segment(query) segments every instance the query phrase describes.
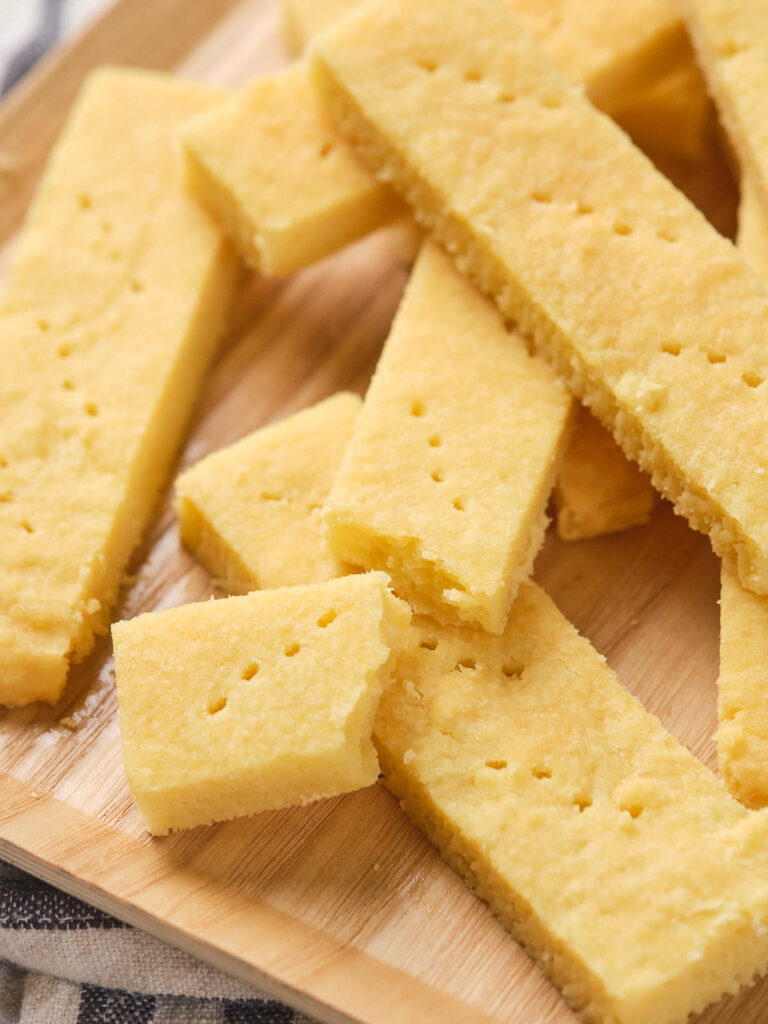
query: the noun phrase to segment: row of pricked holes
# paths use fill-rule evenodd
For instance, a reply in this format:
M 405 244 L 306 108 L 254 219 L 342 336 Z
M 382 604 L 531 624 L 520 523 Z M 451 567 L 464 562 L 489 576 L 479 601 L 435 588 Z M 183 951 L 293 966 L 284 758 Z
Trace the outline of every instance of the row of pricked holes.
M 215 715 L 226 707 L 228 700 L 227 696 L 221 696 L 210 702 L 207 708 L 208 715 Z M 260 665 L 256 660 L 246 666 L 241 675 L 242 680 L 250 681 L 259 673 Z M 337 617 L 336 609 L 331 609 L 319 617 L 316 625 L 321 628 L 327 628 Z M 301 651 L 301 645 L 298 641 L 285 645 L 283 653 L 287 657 L 294 657 Z
M 516 661 L 507 661 L 502 666 L 501 670 L 503 675 L 508 678 L 520 678 L 524 671 L 524 665 Z M 475 670 L 477 666 L 476 658 L 469 656 L 459 658 L 455 666 L 455 671 L 468 670 Z M 438 641 L 436 637 L 426 636 L 420 642 L 420 648 L 433 652 L 437 650 L 439 645 Z
M 562 106 L 560 99 L 552 96 L 546 96 L 541 99 L 541 105 L 548 108 L 556 109 Z M 632 226 L 620 221 L 615 224 L 613 229 L 616 234 L 625 236 L 632 233 Z M 464 72 L 464 79 L 469 82 L 480 82 L 483 78 L 481 73 L 473 69 L 469 69 Z M 552 200 L 551 194 L 544 191 L 536 191 L 530 196 L 533 201 L 545 203 Z M 670 242 L 677 242 L 677 237 L 666 229 L 660 229 L 657 233 L 660 239 Z M 430 73 L 436 71 L 438 66 L 436 62 L 424 60 L 418 62 L 421 68 Z M 517 97 L 507 92 L 501 92 L 497 98 L 499 102 L 505 103 L 514 102 Z M 594 212 L 594 208 L 587 203 L 577 203 L 577 213 L 586 214 Z
M 99 416 L 99 408 L 94 402 L 86 402 L 83 407 L 87 415 L 94 417 Z M 63 344 L 58 347 L 57 352 L 58 357 L 64 359 L 68 358 L 71 354 L 71 348 L 68 344 Z M 73 391 L 76 389 L 73 381 L 66 377 L 62 382 L 62 389 L 68 391 Z M 47 330 L 48 326 L 46 321 L 41 320 L 37 322 L 41 328 Z
M 552 192 L 542 189 L 536 189 L 530 195 L 531 201 L 541 204 L 550 204 L 553 200 Z M 630 236 L 633 232 L 633 227 L 624 221 L 616 220 L 612 229 L 615 234 L 621 236 Z M 595 212 L 595 208 L 586 202 L 578 201 L 576 205 L 576 213 L 580 215 L 588 215 Z M 667 229 L 657 229 L 657 238 L 672 243 L 678 241 L 678 237 Z
M 753 371 L 748 371 L 741 375 L 744 382 L 751 387 L 756 387 L 763 383 L 763 378 Z M 625 236 L 631 234 L 633 229 L 624 222 L 617 221 L 613 228 L 614 233 Z M 543 191 L 537 191 L 531 194 L 531 200 L 541 203 L 547 203 L 552 201 L 551 194 Z M 727 358 L 724 354 L 708 351 L 706 354 L 709 362 L 713 364 L 724 363 Z M 680 344 L 669 343 L 662 346 L 662 351 L 672 355 L 679 355 L 681 350 Z M 673 243 L 678 239 L 664 228 L 657 232 L 659 238 Z M 594 212 L 594 208 L 587 204 L 579 203 L 576 211 L 581 214 L 588 214 Z
M 573 798 L 573 803 L 581 814 L 593 805 L 590 796 L 579 795 Z M 530 769 L 532 776 L 538 780 L 552 779 L 552 770 L 545 766 L 537 766 Z M 628 814 L 633 819 L 639 818 L 644 809 L 641 805 L 635 804 L 624 805 L 620 803 L 619 810 Z M 508 761 L 501 760 L 486 760 L 485 766 L 494 770 L 502 770 L 508 767 Z
M 507 662 L 502 667 L 502 674 L 509 678 L 520 678 L 524 671 L 524 666 L 518 662 Z M 477 669 L 476 661 L 472 656 L 459 658 L 454 669 L 458 671 Z M 552 770 L 545 766 L 538 766 L 531 769 L 531 773 L 537 780 L 552 778 Z M 437 639 L 433 637 L 424 637 L 420 643 L 421 648 L 431 651 L 436 651 L 439 645 Z M 581 813 L 593 803 L 589 798 L 578 797 L 573 800 Z M 487 767 L 498 770 L 506 768 L 508 764 L 506 760 L 489 760 L 485 762 Z M 633 818 L 639 817 L 643 809 L 636 805 L 620 808 L 628 813 Z
M 4 504 L 11 503 L 13 499 L 13 493 L 9 490 L 4 490 L 0 492 L 0 504 Z M 25 519 L 19 522 L 19 528 L 28 534 L 32 534 L 36 531 L 29 521 Z M 8 468 L 8 461 L 4 457 L 0 457 L 0 469 Z
M 21 530 L 28 534 L 35 534 L 35 529 L 27 519 L 22 519 L 18 525 Z M 0 491 L 0 504 L 7 504 L 11 503 L 13 499 L 13 495 L 11 491 Z
M 0 490 L 0 504 L 10 504 L 13 500 L 13 493 L 9 490 Z M 35 529 L 27 519 L 22 519 L 18 525 L 21 530 L 28 534 L 35 534 Z
M 86 210 L 92 208 L 92 197 L 86 193 L 80 193 L 77 198 L 77 203 L 81 210 Z M 95 403 L 87 402 L 84 406 L 84 410 L 88 416 L 94 417 L 99 415 L 99 408 Z M 37 321 L 37 327 L 43 333 L 47 333 L 50 329 L 50 323 L 46 318 L 40 317 Z M 69 345 L 61 344 L 57 350 L 57 355 L 61 358 L 66 358 L 72 353 Z M 34 528 L 27 520 L 23 520 L 19 525 L 23 531 L 31 535 L 35 532 Z M 10 503 L 12 499 L 12 492 L 6 491 L 0 494 L 0 503 Z M 62 389 L 71 391 L 75 389 L 73 382 L 66 378 L 62 383 Z M 131 279 L 130 284 L 131 289 L 136 292 L 140 292 L 143 286 L 135 279 Z M 101 225 L 106 234 L 112 230 L 111 224 L 105 222 Z M 3 458 L 0 461 L 0 468 L 7 468 L 7 460 Z
M 264 491 L 259 494 L 260 501 L 271 502 L 291 502 L 291 494 L 286 495 L 273 491 Z M 311 513 L 316 511 L 322 507 L 320 503 L 312 502 L 307 505 L 307 511 Z
M 0 504 L 9 504 L 13 502 L 13 492 L 10 490 L 0 490 Z M 27 520 L 25 519 L 20 521 L 19 526 L 21 530 L 30 535 L 35 533 L 35 527 Z M 97 416 L 99 413 L 98 407 L 93 403 L 85 403 L 84 410 L 89 416 Z M 8 463 L 5 458 L 0 458 L 0 468 L 8 468 Z M 63 387 L 69 389 L 74 389 L 69 381 L 64 381 Z
M 93 209 L 93 198 L 90 193 L 82 192 L 77 195 L 76 200 L 78 206 L 82 211 L 87 211 Z M 102 232 L 106 235 L 112 234 L 113 226 L 111 222 L 107 220 L 102 220 L 100 225 Z M 134 278 L 129 281 L 129 286 L 131 290 L 137 293 L 143 291 L 143 284 Z M 122 254 L 118 249 L 108 253 L 109 258 L 115 261 L 122 258 Z
M 745 371 L 742 375 L 742 380 L 750 387 L 757 387 L 764 382 L 764 378 L 754 371 Z M 661 351 L 672 356 L 679 356 L 683 350 L 681 345 L 676 342 L 668 342 L 663 345 Z M 727 362 L 727 355 L 711 351 L 706 351 L 706 355 L 709 363 L 714 365 Z
M 414 399 L 411 403 L 410 413 L 414 418 L 419 418 L 425 415 L 426 409 L 424 402 L 419 399 Z M 444 474 L 442 469 L 438 467 L 431 471 L 430 475 L 432 480 L 437 483 L 444 483 Z M 454 509 L 458 511 L 466 511 L 466 506 L 465 499 L 459 496 L 453 499 L 452 504 Z M 442 446 L 442 438 L 437 434 L 432 434 L 428 439 L 428 445 L 433 448 L 437 448 Z
M 93 206 L 92 196 L 88 193 L 80 193 L 77 197 L 77 204 L 82 211 L 90 210 Z M 99 408 L 94 402 L 86 402 L 83 407 L 87 415 L 94 417 L 99 416 Z M 62 343 L 57 350 L 58 358 L 67 359 L 71 354 L 71 346 Z M 130 278 L 128 287 L 135 293 L 143 292 L 143 285 L 137 278 Z M 50 330 L 50 322 L 43 317 L 37 319 L 37 325 L 41 332 L 46 333 Z M 62 381 L 62 389 L 69 391 L 75 391 L 75 386 L 71 379 L 67 378 Z M 112 229 L 111 222 L 103 221 L 101 226 L 105 234 L 111 233 Z M 113 258 L 118 258 L 120 254 L 115 254 Z
M 481 83 L 484 79 L 482 72 L 472 67 L 463 71 L 463 77 L 465 81 L 473 83 Z M 558 109 L 562 107 L 562 102 L 559 97 L 549 95 L 540 98 L 540 106 L 551 109 Z M 438 62 L 425 58 L 417 61 L 417 66 L 424 71 L 431 74 L 437 71 L 439 67 Z M 495 99 L 500 103 L 511 103 L 518 99 L 515 95 L 507 91 L 501 91 Z
M 559 97 L 545 96 L 539 101 L 544 108 L 558 109 L 563 105 Z M 533 201 L 541 203 L 548 203 L 552 201 L 552 194 L 544 190 L 536 190 L 530 195 Z M 626 236 L 632 233 L 632 227 L 625 222 L 618 221 L 614 224 L 613 231 L 618 235 Z M 462 74 L 466 82 L 479 82 L 483 80 L 482 72 L 472 69 L 468 69 Z M 417 63 L 422 69 L 430 73 L 436 72 L 438 63 L 427 60 L 422 60 Z M 677 242 L 677 237 L 666 229 L 659 229 L 657 233 L 660 239 L 670 242 Z M 589 214 L 594 212 L 594 207 L 580 201 L 577 206 L 578 214 Z M 501 92 L 497 98 L 498 102 L 507 103 L 514 102 L 517 97 L 507 92 Z

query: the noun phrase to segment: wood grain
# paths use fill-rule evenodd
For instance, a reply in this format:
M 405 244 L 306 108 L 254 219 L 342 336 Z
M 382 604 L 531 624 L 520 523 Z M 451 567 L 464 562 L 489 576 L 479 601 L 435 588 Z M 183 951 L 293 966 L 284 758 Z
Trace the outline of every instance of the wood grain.
M 75 668 L 60 706 L 0 712 L 0 855 L 325 1021 L 382 1024 L 484 1022 L 573 1024 L 574 1017 L 529 959 L 448 868 L 380 786 L 344 797 L 154 840 L 143 833 L 123 777 L 110 646 L 103 640 L 85 663 Z M 563 543 L 550 533 L 535 573 L 567 616 L 603 651 L 626 685 L 698 756 L 714 769 L 718 566 L 705 541 L 661 503 L 649 526 L 591 541 Z M 342 388 L 364 391 L 407 278 L 394 234 L 384 231 L 284 282 L 250 278 L 242 290 L 231 331 L 211 372 L 177 469 L 277 417 L 283 416 Z M 15 170 L 0 183 L 0 244 L 8 242 L 77 84 L 94 63 L 128 60 L 226 84 L 271 70 L 283 62 L 276 2 L 264 0 L 121 0 L 86 37 L 52 60 L 0 108 L 0 150 L 12 152 Z M 117 614 L 120 618 L 213 595 L 210 579 L 181 548 L 167 492 L 152 530 L 135 557 Z M 705 1012 L 699 1024 L 757 1024 L 768 1019 L 768 982 Z M 725 184 L 716 196 L 722 224 L 733 217 L 733 199 Z

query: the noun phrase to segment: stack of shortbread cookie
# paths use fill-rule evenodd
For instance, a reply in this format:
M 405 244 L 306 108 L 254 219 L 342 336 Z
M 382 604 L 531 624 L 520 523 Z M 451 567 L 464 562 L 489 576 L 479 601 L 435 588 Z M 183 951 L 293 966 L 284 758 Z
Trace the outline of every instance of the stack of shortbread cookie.
M 414 820 L 532 954 L 583 1019 L 611 1024 L 675 1024 L 766 969 L 768 964 L 768 729 L 761 668 L 768 617 L 768 284 L 768 140 L 760 99 L 768 80 L 767 3 L 685 0 L 685 25 L 670 0 L 617 5 L 600 0 L 283 0 L 296 61 L 285 71 L 231 93 L 134 70 L 104 69 L 89 78 L 53 156 L 15 253 L 0 310 L 6 373 L 0 387 L 0 702 L 15 705 L 61 697 L 69 663 L 83 657 L 107 622 L 127 560 L 146 524 L 224 323 L 241 264 L 261 274 L 289 275 L 377 228 L 392 232 L 413 272 L 365 399 L 343 392 L 202 459 L 175 482 L 181 538 L 230 596 L 117 622 L 112 630 L 127 778 L 148 831 L 157 834 L 334 795 L 383 780 Z M 553 504 L 560 537 L 576 540 L 648 521 L 656 490 L 710 540 L 723 561 L 718 780 L 648 714 L 530 577 Z M 663 166 L 706 165 L 719 147 L 710 91 L 744 179 L 737 250 L 626 135 L 625 129 Z M 52 243 L 67 238 L 66 260 Z

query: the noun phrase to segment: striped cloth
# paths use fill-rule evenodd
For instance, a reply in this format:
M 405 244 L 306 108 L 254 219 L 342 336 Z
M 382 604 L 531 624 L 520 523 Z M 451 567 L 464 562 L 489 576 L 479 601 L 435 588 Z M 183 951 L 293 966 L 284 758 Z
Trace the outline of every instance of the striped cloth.
M 0 862 L 0 1024 L 312 1024 L 306 1017 L 199 962 L 189 956 L 13 868 Z M 54 43 L 82 28 L 109 0 L 0 0 L 0 94 L 6 93 Z
M 84 903 L 0 862 L 0 1024 L 313 1024 L 307 1017 L 263 995 L 164 943 Z
M 4 94 L 56 43 L 75 34 L 98 13 L 108 5 L 109 0 L 0 0 L 0 95 Z

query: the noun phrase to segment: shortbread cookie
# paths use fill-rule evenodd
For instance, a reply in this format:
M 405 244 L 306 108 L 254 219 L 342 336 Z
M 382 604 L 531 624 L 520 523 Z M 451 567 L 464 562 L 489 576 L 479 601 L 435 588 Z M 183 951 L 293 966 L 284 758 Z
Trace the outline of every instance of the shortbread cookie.
M 434 243 L 427 243 L 420 254 L 325 507 L 331 547 L 341 559 L 369 569 L 383 569 L 391 575 L 395 591 L 415 607 L 447 620 L 476 623 L 493 632 L 502 631 L 514 592 L 531 571 L 533 560 L 543 540 L 546 505 L 567 439 L 572 401 L 543 362 L 529 355 L 520 336 L 506 328 L 495 307 L 461 276 Z
M 676 3 L 672 0 L 635 0 L 631 3 L 616 3 L 611 0 L 591 0 L 587 3 L 577 0 L 506 0 L 508 6 L 534 36 L 558 68 L 570 81 L 584 83 L 592 102 L 607 111 L 678 66 L 690 50 Z
M 607 0 L 505 0 L 571 81 L 584 83 L 593 102 L 609 110 L 679 66 L 690 56 L 690 47 L 674 0 L 635 0 L 631 3 L 618 3 Z M 297 53 L 338 19 L 358 8 L 363 0 L 282 0 L 284 27 L 291 49 Z
M 696 52 L 729 140 L 737 155 L 742 174 L 749 177 L 757 191 L 760 202 L 768 217 L 768 131 L 764 111 L 764 99 L 768 86 L 768 8 L 762 0 L 682 0 L 680 7 L 685 17 Z
M 577 540 L 617 531 L 648 522 L 655 502 L 655 493 L 649 479 L 635 464 L 628 461 L 609 433 L 582 407 L 579 411 L 571 440 L 564 457 L 553 494 L 558 535 L 565 540 Z
M 692 62 L 690 52 L 680 41 L 680 20 L 672 0 L 653 0 L 639 4 L 585 4 L 571 0 L 514 0 L 512 4 L 537 37 L 574 80 L 588 81 L 591 77 L 602 84 L 605 99 L 615 108 L 629 90 L 630 98 L 620 111 L 630 124 L 644 128 L 647 139 L 675 155 L 690 156 L 702 146 L 701 120 L 695 87 L 697 83 L 707 111 L 711 110 L 701 74 Z M 612 441 L 606 445 L 608 435 L 591 427 L 577 425 L 572 443 L 563 461 L 563 478 L 555 492 L 558 503 L 557 530 L 565 539 L 578 539 L 647 521 L 653 501 L 652 491 L 646 477 L 631 465 Z M 284 27 L 292 49 L 297 53 L 335 21 L 359 7 L 360 0 L 283 0 Z M 631 85 L 642 85 L 651 68 L 675 64 L 671 56 L 679 51 L 687 56 L 675 70 L 637 95 Z M 590 465 L 589 446 L 596 445 L 595 459 Z
M 626 135 L 561 78 L 507 8 L 496 0 L 422 0 L 417 20 L 405 0 L 369 3 L 322 36 L 314 49 L 314 75 L 345 133 L 382 177 L 393 183 L 460 264 L 553 363 L 565 379 L 694 527 L 709 534 L 716 552 L 734 556 L 741 582 L 760 593 L 768 590 L 768 406 L 764 397 L 768 372 L 768 287 L 757 279 L 736 251 L 630 142 Z
M 386 690 L 376 716 L 375 735 L 386 783 L 451 864 L 532 954 L 584 1019 L 599 1024 L 679 1024 L 725 992 L 734 992 L 765 968 L 768 956 L 768 817 L 747 811 L 728 795 L 721 782 L 686 750 L 620 684 L 603 659 L 534 584 L 524 584 L 514 605 L 503 637 L 415 619 L 414 640 L 395 665 L 395 682 Z
M 334 129 L 307 82 L 304 65 L 296 65 L 279 74 L 253 82 L 225 102 L 188 122 L 181 133 L 186 155 L 188 184 L 198 200 L 218 219 L 248 264 L 266 274 L 281 276 L 292 273 L 404 214 L 404 209 L 391 191 L 376 181 Z
M 64 687 L 69 661 L 81 659 L 91 649 L 94 633 L 106 631 L 123 570 L 151 512 L 222 326 L 236 272 L 236 261 L 219 231 L 184 191 L 174 134 L 183 120 L 221 100 L 222 91 L 141 70 L 100 70 L 89 77 L 53 154 L 14 252 L 0 306 L 0 669 L 0 704 L 56 701 Z
M 148 830 L 155 835 L 338 794 L 375 783 L 379 768 L 371 737 L 374 713 L 389 673 L 390 646 L 401 643 L 409 630 L 410 609 L 389 592 L 385 574 L 371 573 L 304 587 L 282 588 L 150 613 L 113 626 L 120 719 L 126 771 L 134 798 Z
M 233 445 L 209 455 L 179 477 L 176 482 L 176 506 L 182 540 L 228 593 L 244 593 L 258 587 L 266 588 L 323 582 L 346 573 L 349 569 L 334 556 L 328 545 L 321 511 L 351 435 L 362 402 L 355 394 L 341 393 L 312 407 L 253 433 Z

